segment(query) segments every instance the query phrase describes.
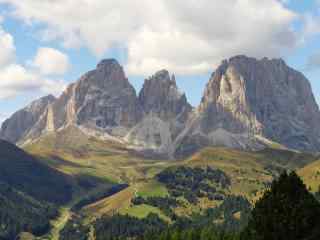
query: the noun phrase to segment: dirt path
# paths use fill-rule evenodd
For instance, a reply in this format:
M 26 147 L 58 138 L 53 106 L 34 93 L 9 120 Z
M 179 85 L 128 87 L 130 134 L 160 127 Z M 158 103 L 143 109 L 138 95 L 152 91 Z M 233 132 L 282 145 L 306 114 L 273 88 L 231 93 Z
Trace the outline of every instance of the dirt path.
M 51 221 L 52 228 L 51 229 L 49 233 L 42 237 L 40 238 L 43 240 L 59 240 L 60 236 L 60 232 L 71 218 L 73 213 L 71 210 L 78 202 L 87 197 L 105 189 L 106 189 L 106 186 L 102 186 L 100 187 L 95 189 L 86 194 L 82 194 L 74 199 L 71 203 L 64 207 L 60 208 L 59 213 L 60 211 L 59 217 Z
M 64 227 L 71 217 L 72 216 L 71 211 L 71 207 L 65 207 L 60 210 L 60 216 L 52 222 L 52 229 L 49 234 L 48 236 L 50 240 L 59 240 L 60 234 L 60 232 Z

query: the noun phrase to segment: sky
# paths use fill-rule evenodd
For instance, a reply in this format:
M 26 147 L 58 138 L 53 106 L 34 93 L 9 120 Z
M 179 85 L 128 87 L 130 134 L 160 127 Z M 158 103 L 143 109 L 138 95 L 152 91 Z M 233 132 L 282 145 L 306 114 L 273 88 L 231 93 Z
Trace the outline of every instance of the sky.
M 106 58 L 116 58 L 123 66 L 127 76 L 138 92 L 145 79 L 159 70 L 166 69 L 176 76 L 177 83 L 180 89 L 185 92 L 190 103 L 195 106 L 199 103 L 205 86 L 211 74 L 222 60 L 241 54 L 253 57 L 283 58 L 288 65 L 302 72 L 311 82 L 316 100 L 320 104 L 320 0 L 151 0 L 0 0 L 0 123 L 14 112 L 23 107 L 33 100 L 48 94 L 59 96 L 68 84 L 75 81 L 84 73 L 93 69 L 100 60 Z

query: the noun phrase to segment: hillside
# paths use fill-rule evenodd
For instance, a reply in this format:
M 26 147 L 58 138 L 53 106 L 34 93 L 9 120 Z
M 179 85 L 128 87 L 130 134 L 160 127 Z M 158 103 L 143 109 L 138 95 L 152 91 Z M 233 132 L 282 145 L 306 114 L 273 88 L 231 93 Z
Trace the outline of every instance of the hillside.
M 319 191 L 320 187 L 320 160 L 318 160 L 316 161 L 311 163 L 300 169 L 299 169 L 298 173 L 302 178 L 306 184 L 312 192 L 316 192 Z
M 274 148 L 270 148 L 255 152 L 251 152 L 225 148 L 206 148 L 184 160 L 175 161 L 153 160 L 141 158 L 123 145 L 114 142 L 104 141 L 85 135 L 77 128 L 69 128 L 54 134 L 49 134 L 35 142 L 25 147 L 27 151 L 41 158 L 45 163 L 73 176 L 82 176 L 86 179 L 102 179 L 111 181 L 115 183 L 128 183 L 131 187 L 113 196 L 98 201 L 86 207 L 84 213 L 89 221 L 105 214 L 111 214 L 118 212 L 135 216 L 145 216 L 149 213 L 156 212 L 163 214 L 159 208 L 146 204 L 138 207 L 130 204 L 131 200 L 138 196 L 146 198 L 153 197 L 168 197 L 168 188 L 162 183 L 157 180 L 157 174 L 171 167 L 189 167 L 194 168 L 198 167 L 205 168 L 209 166 L 213 168 L 222 170 L 231 180 L 230 186 L 224 190 L 226 194 L 246 196 L 250 200 L 256 199 L 263 190 L 271 183 L 272 179 L 285 169 L 298 169 L 316 160 L 315 155 Z M 177 208 L 177 212 L 183 214 L 190 214 L 194 211 L 198 212 L 200 204 L 203 208 L 214 206 L 218 203 L 204 198 L 199 203 Z
M 63 234 L 70 234 L 78 231 L 71 226 L 80 224 L 85 231 L 97 220 L 104 216 L 111 217 L 116 214 L 142 219 L 146 218 L 151 214 L 155 214 L 166 223 L 173 223 L 175 218 L 197 216 L 204 221 L 213 221 L 231 229 L 238 229 L 245 223 L 248 209 L 247 202 L 254 203 L 271 183 L 282 171 L 299 169 L 307 166 L 317 159 L 316 155 L 288 150 L 278 145 L 272 144 L 267 148 L 257 151 L 248 151 L 219 147 L 207 147 L 184 159 L 178 160 L 162 159 L 158 160 L 145 158 L 138 152 L 131 149 L 126 145 L 117 141 L 104 140 L 100 135 L 89 135 L 81 127 L 71 126 L 55 132 L 49 132 L 38 139 L 24 146 L 25 150 L 39 159 L 45 164 L 71 177 L 78 189 L 77 194 L 77 199 L 86 199 L 86 187 L 97 189 L 96 193 L 92 193 L 91 201 L 85 201 L 86 204 L 79 209 L 68 208 L 63 210 L 68 218 L 56 221 Z M 103 193 L 108 187 L 120 183 L 128 183 L 129 187 L 111 196 L 103 197 Z M 159 179 L 159 175 L 166 173 L 169 169 L 172 173 L 174 186 L 164 181 Z M 174 176 L 180 176 L 187 179 L 190 174 L 201 181 L 191 182 L 184 182 Z M 221 185 L 215 177 L 222 175 L 227 179 L 228 184 Z M 226 206 L 232 206 L 226 218 L 222 217 L 222 213 L 226 210 Z M 59 237 L 59 231 L 54 229 L 53 234 Z M 217 209 L 212 213 L 206 212 L 213 208 Z M 239 201 L 241 208 L 237 207 Z
M 86 199 L 85 188 L 93 189 L 90 200 L 79 209 L 66 208 L 62 211 L 69 217 L 58 221 L 59 230 L 63 229 L 63 233 L 70 233 L 68 228 L 72 226 L 74 222 L 83 224 L 84 229 L 92 224 L 101 217 L 119 214 L 123 216 L 127 215 L 141 219 L 145 219 L 150 214 L 157 214 L 165 223 L 171 223 L 177 217 L 198 215 L 202 217 L 208 215 L 210 219 L 231 229 L 238 228 L 245 222 L 247 207 L 246 198 L 251 203 L 255 202 L 276 177 L 284 170 L 306 168 L 316 160 L 318 156 L 311 154 L 292 151 L 275 146 L 258 151 L 248 151 L 219 147 L 208 147 L 201 150 L 190 157 L 180 160 L 157 160 L 143 158 L 136 152 L 121 143 L 102 140 L 98 137 L 89 136 L 77 127 L 71 126 L 59 131 L 49 133 L 24 147 L 26 151 L 35 156 L 43 163 L 69 176 L 77 187 L 77 199 Z M 111 186 L 120 183 L 126 183 L 130 186 L 111 196 L 103 197 L 106 190 Z M 221 217 L 224 206 L 232 206 L 227 219 Z M 173 185 L 158 177 L 164 174 L 172 179 Z M 191 173 L 194 179 L 200 179 L 195 182 L 185 182 L 180 179 L 189 179 Z M 226 179 L 227 184 L 220 185 L 219 175 Z M 216 208 L 215 213 L 207 213 L 207 209 Z M 243 204 L 241 209 L 236 207 L 238 201 Z M 75 218 L 75 214 L 80 214 L 80 219 Z M 59 234 L 58 230 L 54 230 L 55 234 Z M 240 222 L 241 210 L 243 217 Z M 207 217 L 202 221 L 208 221 Z M 237 198 L 239 195 L 244 197 Z M 179 176 L 183 178 L 175 178 Z
M 173 162 L 153 160 L 143 158 L 134 151 L 129 149 L 124 145 L 117 142 L 99 140 L 99 138 L 88 136 L 78 127 L 70 127 L 54 133 L 50 133 L 42 137 L 36 141 L 25 146 L 25 150 L 41 159 L 46 164 L 72 176 L 83 178 L 88 178 L 116 183 L 124 182 L 129 183 L 135 182 L 145 178 L 148 174 L 152 175 L 152 171 L 157 171 L 171 164 Z
M 69 201 L 72 196 L 72 189 L 69 178 L 67 176 L 48 166 L 14 145 L 4 141 L 0 140 L 0 181 L 9 185 L 17 190 L 27 194 L 38 200 L 58 204 L 63 204 Z
M 43 201 L 39 201 L 24 193 L 16 190 L 4 183 L 0 183 L 0 224 L 1 222 L 0 237 L 2 239 L 14 239 L 21 232 L 31 232 L 37 235 L 42 235 L 47 232 L 50 228 L 50 220 L 58 215 L 58 211 L 56 207 Z
M 80 214 L 80 219 L 73 219 L 70 223 L 79 221 L 83 223 L 83 227 L 92 225 L 97 220 L 104 216 L 110 216 L 109 222 L 113 220 L 112 216 L 119 214 L 125 219 L 127 215 L 140 219 L 147 219 L 150 214 L 156 214 L 164 223 L 172 224 L 178 219 L 186 216 L 201 222 L 211 221 L 230 230 L 237 230 L 246 223 L 249 209 L 248 204 L 254 204 L 261 196 L 267 187 L 269 187 L 273 179 L 286 169 L 299 169 L 310 164 L 317 159 L 315 155 L 274 148 L 269 148 L 261 151 L 251 152 L 225 148 L 205 148 L 189 158 L 179 161 L 154 162 L 148 166 L 145 159 L 137 159 L 135 167 L 139 174 L 139 179 L 131 179 L 130 187 L 110 197 L 104 198 L 83 208 Z M 145 171 L 138 171 L 143 166 Z M 65 232 L 74 231 L 66 228 Z M 130 169 L 126 167 L 123 171 Z
M 1 226 L 0 231 L 0 239 L 14 239 L 19 233 L 24 231 L 33 233 L 36 235 L 41 235 L 47 232 L 50 228 L 50 220 L 58 215 L 58 206 L 65 204 L 71 200 L 73 192 L 71 180 L 69 177 L 48 166 L 14 145 L 10 143 L 0 140 L 0 222 Z

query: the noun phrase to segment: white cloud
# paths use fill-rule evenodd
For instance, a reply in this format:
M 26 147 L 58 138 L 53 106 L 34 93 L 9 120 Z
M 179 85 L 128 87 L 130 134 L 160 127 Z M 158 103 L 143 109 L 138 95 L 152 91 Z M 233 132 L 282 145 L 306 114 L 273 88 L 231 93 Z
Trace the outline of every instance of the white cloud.
M 0 25 L 0 66 L 6 65 L 10 63 L 14 60 L 15 54 L 15 49 L 13 37 L 9 34 L 4 31 Z
M 15 97 L 16 95 L 29 92 L 40 91 L 44 93 L 60 94 L 64 87 L 63 81 L 56 81 L 49 79 L 45 79 L 40 75 L 36 73 L 31 71 L 20 65 L 15 64 L 11 64 L 7 66 L 0 69 L 0 99 L 5 99 Z
M 35 63 L 39 68 L 40 71 L 34 69 L 30 69 L 20 64 L 15 63 L 15 52 L 14 39 L 12 35 L 4 31 L 0 24 L 0 100 L 14 97 L 21 94 L 38 91 L 42 93 L 46 93 L 59 94 L 65 88 L 65 84 L 62 80 L 58 80 L 46 77 L 43 73 L 53 73 L 53 69 L 59 73 L 64 72 L 64 68 L 60 66 L 66 66 L 65 56 L 61 53 L 53 49 L 40 49 L 35 59 Z M 48 60 L 42 56 L 42 53 L 48 53 Z M 59 59 L 60 63 L 56 63 Z M 53 63 L 50 62 L 52 59 Z
M 0 0 L 9 4 L 13 7 L 15 16 L 31 24 L 40 24 L 43 40 L 62 40 L 64 47 L 88 47 L 96 56 L 101 56 L 109 49 L 113 47 L 119 47 L 127 50 L 128 60 L 127 68 L 131 74 L 145 74 L 149 75 L 160 68 L 167 68 L 172 71 L 188 74 L 201 73 L 208 71 L 224 58 L 237 54 L 245 54 L 257 57 L 280 57 L 297 44 L 297 35 L 291 28 L 292 23 L 296 18 L 296 14 L 287 9 L 280 0 L 248 0 L 244 1 L 236 0 L 127 0 L 63 0 L 49 1 L 27 0 Z
M 316 35 L 320 34 L 320 15 L 308 14 L 307 14 L 303 17 L 304 25 L 304 32 L 303 34 L 304 38 L 312 37 Z
M 55 49 L 51 48 L 39 48 L 35 57 L 32 63 L 32 65 L 36 67 L 43 75 L 61 75 L 65 73 L 66 73 L 70 66 L 69 60 L 67 55 Z

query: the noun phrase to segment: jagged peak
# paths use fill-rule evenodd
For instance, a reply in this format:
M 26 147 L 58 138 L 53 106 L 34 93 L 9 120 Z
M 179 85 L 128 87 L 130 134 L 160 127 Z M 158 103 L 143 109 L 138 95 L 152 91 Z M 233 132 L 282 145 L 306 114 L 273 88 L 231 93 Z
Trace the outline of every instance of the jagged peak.
M 241 66 L 241 68 L 248 66 L 258 65 L 271 66 L 279 68 L 284 69 L 290 68 L 291 69 L 282 58 L 272 58 L 264 57 L 260 59 L 252 57 L 249 57 L 245 55 L 238 55 L 231 57 L 228 59 L 224 59 L 216 69 L 211 75 L 211 80 L 216 74 L 219 75 L 224 74 L 230 66 L 236 67 L 236 68 Z
M 228 58 L 230 59 L 225 59 L 221 62 L 220 66 L 227 65 L 231 63 L 242 62 L 255 62 L 272 63 L 282 64 L 286 65 L 286 63 L 284 59 L 282 58 L 272 58 L 264 57 L 260 59 L 254 57 L 250 57 L 246 55 L 235 55 L 235 56 Z
M 175 82 L 175 78 L 173 74 L 170 78 L 170 74 L 168 70 L 164 69 L 161 70 L 157 71 L 157 72 L 147 79 L 146 80 L 146 81 L 150 80 L 157 81 L 171 81 Z
M 100 61 L 97 65 L 97 69 L 105 68 L 107 67 L 114 66 L 121 67 L 119 63 L 116 59 L 112 58 L 108 58 L 110 59 L 104 59 Z
M 167 86 L 169 86 L 175 88 L 177 91 L 178 89 L 176 82 L 175 76 L 173 73 L 170 77 L 170 74 L 168 70 L 164 69 L 158 71 L 157 72 L 145 80 L 144 84 L 150 85 L 151 81 L 154 84 L 164 84 Z
M 163 69 L 158 71 L 153 75 L 157 77 L 169 76 L 169 71 L 165 69 Z
M 99 62 L 94 70 L 91 70 L 81 76 L 80 79 L 75 82 L 76 85 L 80 84 L 85 83 L 85 85 L 90 84 L 90 86 L 94 88 L 98 85 L 100 87 L 106 87 L 106 85 L 104 84 L 111 83 L 116 83 L 118 87 L 126 87 L 130 84 L 126 76 L 123 68 L 117 60 L 113 58 L 108 58 L 110 59 L 104 59 Z M 73 85 L 69 85 L 69 87 Z

